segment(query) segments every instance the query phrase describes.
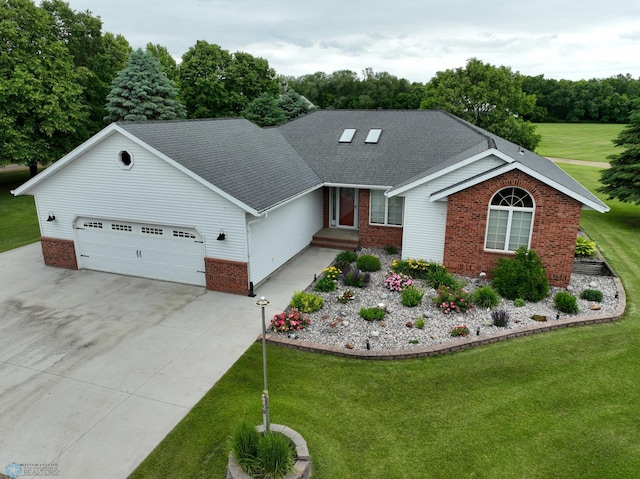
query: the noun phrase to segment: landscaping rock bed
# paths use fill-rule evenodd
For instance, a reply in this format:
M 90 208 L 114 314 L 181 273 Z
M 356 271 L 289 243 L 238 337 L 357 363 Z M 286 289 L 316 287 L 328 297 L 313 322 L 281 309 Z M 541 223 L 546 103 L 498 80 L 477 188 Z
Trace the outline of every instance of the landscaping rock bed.
M 390 350 L 408 350 L 415 348 L 459 341 L 461 337 L 451 337 L 451 328 L 463 325 L 467 326 L 471 336 L 484 336 L 501 331 L 516 329 L 539 323 L 531 317 L 546 318 L 547 324 L 572 316 L 557 311 L 553 305 L 553 296 L 564 288 L 551 287 L 549 297 L 537 303 L 529 303 L 521 307 L 514 306 L 513 301 L 502 299 L 496 309 L 506 310 L 509 315 L 509 322 L 507 328 L 499 328 L 493 325 L 490 310 L 475 307 L 466 314 L 457 313 L 443 314 L 431 300 L 436 296 L 436 290 L 418 280 L 415 284 L 426 292 L 421 304 L 410 309 L 401 304 L 400 293 L 384 288 L 383 283 L 393 259 L 398 259 L 399 255 L 390 255 L 380 249 L 362 249 L 358 254 L 371 254 L 380 258 L 383 267 L 380 271 L 372 273 L 369 285 L 362 289 L 344 286 L 340 281 L 336 290 L 329 293 L 316 292 L 312 283 L 305 291 L 320 295 L 325 301 L 324 307 L 315 313 L 307 314 L 312 323 L 306 329 L 292 333 L 272 333 L 276 335 L 307 342 L 351 349 Z M 584 316 L 614 312 L 618 304 L 617 291 L 614 279 L 609 276 L 593 276 L 573 274 L 568 290 L 577 297 L 580 310 L 575 316 Z M 366 321 L 359 316 L 360 308 L 375 307 L 383 303 L 388 313 L 382 321 Z M 579 299 L 580 292 L 585 289 L 596 289 L 603 292 L 604 297 L 601 304 Z M 485 278 L 459 278 L 467 281 L 466 289 L 470 291 L 491 283 Z M 355 299 L 344 305 L 335 299 L 347 289 L 355 293 Z M 425 322 L 421 330 L 413 325 L 421 316 Z

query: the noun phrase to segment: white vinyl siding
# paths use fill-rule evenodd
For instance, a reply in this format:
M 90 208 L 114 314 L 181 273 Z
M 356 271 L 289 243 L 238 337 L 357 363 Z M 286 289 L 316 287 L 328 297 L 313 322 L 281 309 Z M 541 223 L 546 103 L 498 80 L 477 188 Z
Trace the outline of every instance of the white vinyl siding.
M 402 257 L 420 259 L 441 263 L 444 257 L 444 247 L 447 217 L 447 200 L 430 202 L 430 195 L 436 192 L 503 164 L 503 160 L 493 157 L 484 158 L 423 185 L 417 187 L 405 193 Z
M 75 240 L 73 225 L 76 217 L 101 218 L 117 221 L 167 225 L 177 225 L 194 228 L 203 236 L 206 256 L 242 262 L 247 262 L 247 249 L 244 211 L 165 161 L 121 135 L 116 133 L 64 167 L 64 172 L 50 176 L 46 181 L 34 187 L 33 193 L 37 200 L 42 235 L 55 238 Z M 122 170 L 119 165 L 118 154 L 126 149 L 135 160 L 130 170 Z M 40 216 L 50 210 L 56 217 L 56 221 L 48 222 Z M 216 241 L 220 230 L 225 230 L 226 241 Z
M 314 234 L 322 229 L 323 191 L 318 189 L 279 208 L 269 213 L 265 219 L 255 221 L 254 217 L 247 215 L 249 234 L 249 268 L 250 280 L 256 286 L 290 259 L 309 245 Z
M 371 224 L 401 226 L 403 223 L 404 197 L 398 197 L 386 198 L 383 191 L 379 190 L 371 190 L 370 199 L 370 214 L 369 216 Z

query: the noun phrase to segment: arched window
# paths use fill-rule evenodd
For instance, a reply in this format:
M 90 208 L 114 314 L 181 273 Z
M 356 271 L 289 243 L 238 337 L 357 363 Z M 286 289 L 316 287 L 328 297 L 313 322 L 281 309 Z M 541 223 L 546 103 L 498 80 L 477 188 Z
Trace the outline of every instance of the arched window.
M 533 199 L 529 193 L 522 188 L 514 187 L 507 187 L 497 192 L 490 201 L 485 240 L 485 248 L 490 250 L 505 251 L 516 251 L 521 245 L 529 248 L 535 207 Z

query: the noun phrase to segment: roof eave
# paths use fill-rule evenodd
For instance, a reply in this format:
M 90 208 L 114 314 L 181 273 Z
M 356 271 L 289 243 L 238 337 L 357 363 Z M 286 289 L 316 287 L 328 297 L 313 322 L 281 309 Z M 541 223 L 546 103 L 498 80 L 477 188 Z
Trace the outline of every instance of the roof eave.
M 610 208 L 595 197 L 593 199 L 586 197 L 543 175 L 517 162 L 503 165 L 488 171 L 487 172 L 438 191 L 430 195 L 430 201 L 433 202 L 443 199 L 448 196 L 493 178 L 500 175 L 516 169 L 532 177 L 572 198 L 581 203 L 588 208 L 603 213 L 608 212 Z

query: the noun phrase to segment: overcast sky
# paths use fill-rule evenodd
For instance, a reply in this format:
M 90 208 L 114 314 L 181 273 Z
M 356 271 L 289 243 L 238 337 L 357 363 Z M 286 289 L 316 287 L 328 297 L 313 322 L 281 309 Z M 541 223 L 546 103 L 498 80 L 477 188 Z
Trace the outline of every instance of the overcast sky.
M 143 47 L 149 42 L 164 45 L 177 60 L 199 39 L 214 43 L 231 52 L 242 51 L 265 58 L 278 74 L 298 76 L 319 71 L 328 73 L 346 68 L 359 73 L 366 67 L 423 83 L 429 81 L 437 71 L 464 66 L 468 58 L 475 57 L 497 66 L 505 65 L 525 75 L 543 75 L 547 78 L 572 80 L 609 77 L 621 73 L 640 78 L 640 0 L 511 0 L 399 0 L 393 1 L 297 0 L 66 0 L 75 11 L 89 10 L 103 20 L 103 30 L 123 35 L 134 48 Z

